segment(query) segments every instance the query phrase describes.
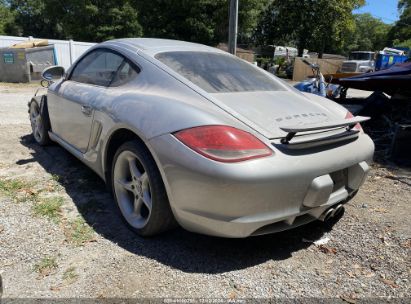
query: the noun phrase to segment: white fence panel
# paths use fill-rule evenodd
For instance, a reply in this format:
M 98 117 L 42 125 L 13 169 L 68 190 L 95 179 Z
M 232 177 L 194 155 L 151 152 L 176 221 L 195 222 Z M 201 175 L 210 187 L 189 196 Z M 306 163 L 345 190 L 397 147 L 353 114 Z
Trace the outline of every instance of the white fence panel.
M 67 69 L 71 66 L 74 61 L 81 56 L 84 52 L 96 43 L 79 42 L 71 40 L 58 40 L 48 39 L 50 45 L 55 45 L 55 53 L 58 65 L 60 65 Z M 41 38 L 26 37 L 0 36 L 0 47 L 9 47 L 14 44 L 29 40 L 39 39 Z
M 22 42 L 28 40 L 28 38 L 22 37 L 4 36 L 0 36 L 0 47 L 8 47 L 16 43 Z

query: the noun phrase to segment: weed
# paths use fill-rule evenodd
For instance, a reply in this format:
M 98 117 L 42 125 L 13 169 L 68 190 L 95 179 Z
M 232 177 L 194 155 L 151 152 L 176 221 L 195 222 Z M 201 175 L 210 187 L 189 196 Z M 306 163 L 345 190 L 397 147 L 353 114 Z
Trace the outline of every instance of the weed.
M 85 243 L 90 242 L 95 240 L 94 230 L 85 222 L 83 218 L 79 217 L 73 221 L 69 222 L 65 229 L 65 234 L 68 241 L 68 242 L 73 244 L 76 246 L 80 246 L 84 244 Z
M 11 198 L 15 202 L 21 202 L 34 199 L 35 200 L 37 196 L 37 192 L 31 188 L 32 184 L 23 180 L 17 179 L 6 179 L 0 178 L 0 192 Z
M 63 274 L 63 280 L 70 282 L 74 282 L 78 277 L 78 275 L 75 270 L 76 270 L 76 268 L 72 266 L 67 269 L 66 270 Z
M 25 187 L 25 183 L 18 179 L 11 180 L 9 179 L 0 179 L 0 190 L 6 194 L 15 193 L 19 191 Z
M 48 197 L 50 198 L 45 198 L 41 200 L 34 204 L 33 208 L 34 214 L 38 215 L 39 216 L 43 216 L 48 218 L 54 222 L 59 222 L 61 211 L 61 207 L 63 203 L 63 198 L 61 197 Z
M 55 271 L 58 266 L 55 258 L 51 257 L 44 257 L 39 263 L 34 266 L 34 270 L 40 274 L 43 277 L 47 276 L 51 274 Z

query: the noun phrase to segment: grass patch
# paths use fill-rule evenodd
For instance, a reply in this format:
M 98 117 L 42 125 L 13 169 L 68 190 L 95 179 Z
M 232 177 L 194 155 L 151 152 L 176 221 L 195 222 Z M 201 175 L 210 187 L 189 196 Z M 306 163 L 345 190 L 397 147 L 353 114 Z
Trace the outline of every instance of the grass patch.
M 0 178 L 0 192 L 12 199 L 15 202 L 22 202 L 28 200 L 35 200 L 37 196 L 37 191 L 31 189 L 32 184 L 26 181 L 19 179 L 6 179 Z
M 49 198 L 45 198 L 40 201 L 37 202 L 33 207 L 34 214 L 41 216 L 47 217 L 49 219 L 55 222 L 59 222 L 60 217 L 61 213 L 61 207 L 63 204 L 63 198 L 61 197 L 51 197 Z
M 18 179 L 6 180 L 8 179 L 0 179 L 0 191 L 1 191 L 6 194 L 12 194 L 17 192 L 23 189 L 26 185 L 24 182 Z
M 95 241 L 95 237 L 94 230 L 85 222 L 83 218 L 79 217 L 73 221 L 69 222 L 65 229 L 65 233 L 67 241 L 70 243 L 76 245 L 74 246 L 79 246 L 84 245 L 84 243 Z
M 63 280 L 67 281 L 68 282 L 73 282 L 78 278 L 78 274 L 76 272 L 76 268 L 74 267 L 69 267 L 63 274 Z
M 25 188 L 28 188 L 32 185 L 29 185 L 23 181 L 19 179 L 0 179 L 0 191 L 9 196 L 14 196 Z
M 58 266 L 55 258 L 51 257 L 44 257 L 41 261 L 34 266 L 34 270 L 40 274 L 43 277 L 47 276 L 55 272 Z

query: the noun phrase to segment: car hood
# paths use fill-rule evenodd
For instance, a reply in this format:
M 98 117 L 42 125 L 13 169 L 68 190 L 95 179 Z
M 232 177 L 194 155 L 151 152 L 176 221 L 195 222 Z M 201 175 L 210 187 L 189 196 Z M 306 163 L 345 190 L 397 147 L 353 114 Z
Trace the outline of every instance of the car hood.
M 263 92 L 249 92 L 219 93 L 211 94 L 218 102 L 223 104 L 224 109 L 250 127 L 270 139 L 283 137 L 287 134 L 279 128 L 281 127 L 291 126 L 299 126 L 330 121 L 342 118 L 326 107 L 301 94 L 296 93 L 292 91 L 265 91 Z

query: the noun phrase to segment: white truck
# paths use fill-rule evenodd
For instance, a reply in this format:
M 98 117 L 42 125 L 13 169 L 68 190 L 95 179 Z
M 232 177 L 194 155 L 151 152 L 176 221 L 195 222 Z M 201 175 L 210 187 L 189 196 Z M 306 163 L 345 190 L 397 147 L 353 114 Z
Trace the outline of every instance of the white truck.
M 377 52 L 367 51 L 355 51 L 351 52 L 349 56 L 349 60 L 343 62 L 340 72 L 345 73 L 364 73 L 373 72 L 377 70 L 386 69 L 395 64 L 404 62 L 408 57 L 405 53 L 405 51 L 393 48 L 386 47 L 381 51 Z
M 292 47 L 280 46 L 274 46 L 274 58 L 279 57 L 296 57 L 298 56 L 298 52 L 297 48 Z M 308 50 L 304 49 L 303 56 L 303 58 L 310 58 L 310 56 L 308 54 Z
M 375 71 L 375 52 L 369 51 L 355 51 L 350 53 L 349 60 L 342 62 L 341 73 L 364 73 L 371 72 Z

